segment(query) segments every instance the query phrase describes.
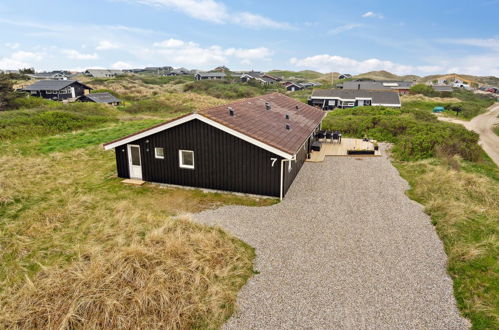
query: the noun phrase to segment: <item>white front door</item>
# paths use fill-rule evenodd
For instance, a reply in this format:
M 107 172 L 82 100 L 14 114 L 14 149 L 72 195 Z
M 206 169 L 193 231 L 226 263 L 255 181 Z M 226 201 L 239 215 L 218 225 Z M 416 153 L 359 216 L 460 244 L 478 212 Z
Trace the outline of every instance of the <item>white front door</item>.
M 128 145 L 128 154 L 129 166 L 130 178 L 137 179 L 142 179 L 141 160 L 140 150 L 140 146 L 138 145 Z

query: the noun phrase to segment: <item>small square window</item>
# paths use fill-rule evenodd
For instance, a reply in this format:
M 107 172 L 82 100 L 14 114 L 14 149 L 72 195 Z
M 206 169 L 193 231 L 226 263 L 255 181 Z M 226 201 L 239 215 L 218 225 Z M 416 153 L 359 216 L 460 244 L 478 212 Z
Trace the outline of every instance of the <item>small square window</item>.
M 164 148 L 163 148 L 158 147 L 154 149 L 155 151 L 155 158 L 160 159 L 164 159 Z
M 181 168 L 194 169 L 194 152 L 190 150 L 179 150 L 179 165 Z

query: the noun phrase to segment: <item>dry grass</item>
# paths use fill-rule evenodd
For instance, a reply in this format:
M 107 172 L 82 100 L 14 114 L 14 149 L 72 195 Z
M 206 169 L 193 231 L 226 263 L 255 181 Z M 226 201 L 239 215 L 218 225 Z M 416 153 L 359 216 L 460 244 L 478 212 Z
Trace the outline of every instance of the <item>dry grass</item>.
M 435 97 L 429 97 L 419 94 L 415 95 L 405 95 L 401 96 L 401 101 L 402 103 L 418 101 L 436 102 L 443 103 L 458 103 L 463 101 L 459 99 L 451 97 L 447 98 Z
M 424 205 L 426 210 L 431 216 L 439 235 L 443 241 L 449 260 L 448 271 L 453 278 L 455 294 L 460 307 L 465 316 L 471 319 L 475 329 L 491 329 L 499 327 L 499 263 L 497 257 L 499 253 L 499 182 L 495 179 L 497 172 L 497 168 L 488 176 L 476 173 L 452 169 L 453 165 L 430 160 L 412 163 L 396 163 L 401 173 L 411 184 L 412 188 L 409 192 L 410 196 Z M 456 168 L 466 168 L 466 162 Z
M 204 95 L 190 92 L 182 92 L 180 93 L 165 93 L 160 95 L 159 99 L 173 106 L 185 107 L 199 110 L 224 104 L 230 102 L 230 100 L 221 99 L 213 97 L 208 95 Z
M 231 312 L 238 289 L 251 274 L 252 250 L 218 230 L 175 219 L 177 216 L 227 204 L 267 205 L 275 202 L 267 199 L 257 200 L 231 195 L 206 193 L 196 190 L 164 189 L 151 185 L 137 187 L 124 185 L 115 176 L 114 154 L 96 147 L 61 153 L 26 157 L 15 155 L 0 156 L 0 324 L 0 328 L 21 327 L 71 328 L 78 326 L 89 328 L 153 328 L 157 327 L 186 328 L 199 324 L 216 328 Z
M 97 252 L 81 256 L 79 261 L 66 268 L 54 268 L 43 270 L 28 284 L 6 299 L 6 308 L 1 312 L 0 324 L 6 327 L 64 329 L 73 329 L 79 327 L 109 329 L 143 329 L 164 328 L 177 329 L 220 325 L 232 312 L 235 301 L 234 291 L 242 287 L 252 270 L 251 252 L 234 239 L 229 238 L 219 230 L 199 226 L 183 220 L 176 220 L 150 233 L 141 241 L 105 253 Z

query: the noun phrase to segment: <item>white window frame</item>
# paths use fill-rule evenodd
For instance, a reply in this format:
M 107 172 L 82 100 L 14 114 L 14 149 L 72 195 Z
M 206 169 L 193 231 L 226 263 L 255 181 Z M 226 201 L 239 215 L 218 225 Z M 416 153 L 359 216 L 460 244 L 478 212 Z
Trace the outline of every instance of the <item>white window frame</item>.
M 195 168 L 195 164 L 194 151 L 190 150 L 179 150 L 179 167 L 182 168 L 189 169 L 193 169 Z M 192 153 L 192 155 L 193 165 L 187 165 L 183 164 L 183 152 L 188 152 Z
M 155 147 L 154 150 L 155 158 L 158 159 L 163 159 L 165 158 L 164 153 L 164 148 L 162 147 Z M 163 156 L 158 155 L 157 151 L 159 150 L 157 149 L 162 149 L 163 153 Z

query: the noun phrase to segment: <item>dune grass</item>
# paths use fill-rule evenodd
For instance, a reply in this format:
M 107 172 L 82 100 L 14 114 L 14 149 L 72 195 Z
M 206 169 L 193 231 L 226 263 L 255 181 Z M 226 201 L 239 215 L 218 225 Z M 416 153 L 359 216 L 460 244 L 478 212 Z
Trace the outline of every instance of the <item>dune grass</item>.
M 478 166 L 455 158 L 452 162 L 436 159 L 413 162 L 401 162 L 397 160 L 394 164 L 402 175 L 411 185 L 408 195 L 425 206 L 425 211 L 430 215 L 438 233 L 444 244 L 448 259 L 448 271 L 454 282 L 454 293 L 463 315 L 472 321 L 473 329 L 499 329 L 499 263 L 497 257 L 499 253 L 499 209 L 497 205 L 499 198 L 499 170 L 492 164 L 478 165 L 482 167 L 482 173 L 472 170 Z
M 0 275 L 0 328 L 72 328 L 76 327 L 131 328 L 153 328 L 157 327 L 188 328 L 199 326 L 216 328 L 232 313 L 237 292 L 252 273 L 253 251 L 247 246 L 217 229 L 199 225 L 177 218 L 182 215 L 228 204 L 267 205 L 275 203 L 273 199 L 256 199 L 228 194 L 207 193 L 197 190 L 160 188 L 154 185 L 138 187 L 124 185 L 115 175 L 114 154 L 95 146 L 70 151 L 24 156 L 16 154 L 0 155 Z
M 195 93 L 180 93 L 169 90 L 177 88 L 173 79 L 142 82 L 133 87 L 126 78 L 99 82 L 106 89 L 120 84 L 119 92 L 130 96 L 124 107 L 113 107 L 83 103 L 66 104 L 22 99 L 17 110 L 0 113 L 0 328 L 47 328 L 56 329 L 91 328 L 167 328 L 176 329 L 199 328 L 217 328 L 233 313 L 237 292 L 253 273 L 254 249 L 219 229 L 192 223 L 188 218 L 190 213 L 232 204 L 254 206 L 275 204 L 276 199 L 252 198 L 230 194 L 208 193 L 198 190 L 163 188 L 150 184 L 138 187 L 125 185 L 116 176 L 114 152 L 102 150 L 101 144 L 190 111 L 224 103 L 225 100 Z M 146 95 L 147 101 L 137 101 L 137 95 Z

